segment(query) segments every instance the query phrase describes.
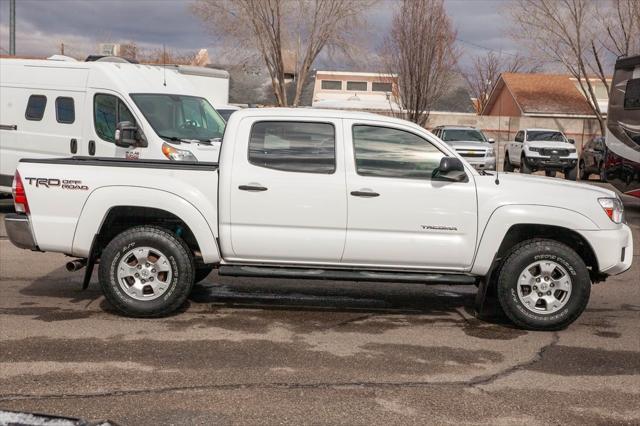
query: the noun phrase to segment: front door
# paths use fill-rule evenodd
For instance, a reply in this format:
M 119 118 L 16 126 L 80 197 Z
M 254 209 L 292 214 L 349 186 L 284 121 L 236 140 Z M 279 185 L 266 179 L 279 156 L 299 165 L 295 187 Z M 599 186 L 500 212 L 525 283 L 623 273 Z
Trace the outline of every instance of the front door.
M 373 121 L 345 122 L 346 158 L 354 159 L 346 163 L 347 177 L 348 216 L 347 237 L 342 263 L 365 265 L 376 267 L 441 269 L 462 270 L 470 268 L 475 248 L 477 227 L 477 205 L 474 178 L 471 172 L 467 170 L 467 178 L 463 183 L 432 179 L 432 174 L 446 154 L 428 139 L 426 135 L 408 126 L 390 126 L 386 123 L 377 123 Z
M 87 136 L 81 145 L 80 154 L 85 156 L 108 157 L 119 157 L 123 158 L 127 157 L 127 152 L 132 151 L 133 148 L 116 147 L 115 142 L 115 131 L 118 122 L 125 121 L 129 121 L 136 125 L 136 119 L 127 106 L 120 97 L 115 94 L 104 91 L 91 93 L 87 100 L 87 106 L 86 111 L 90 115 L 89 119 L 85 121 L 85 133 Z
M 296 121 L 270 120 L 247 116 L 238 127 L 239 131 L 236 137 L 230 188 L 220 191 L 230 191 L 229 225 L 221 221 L 222 234 L 226 226 L 230 225 L 230 237 L 233 255 L 224 258 L 236 261 L 268 262 L 339 263 L 344 247 L 346 228 L 346 205 L 342 134 L 342 123 L 340 119 Z

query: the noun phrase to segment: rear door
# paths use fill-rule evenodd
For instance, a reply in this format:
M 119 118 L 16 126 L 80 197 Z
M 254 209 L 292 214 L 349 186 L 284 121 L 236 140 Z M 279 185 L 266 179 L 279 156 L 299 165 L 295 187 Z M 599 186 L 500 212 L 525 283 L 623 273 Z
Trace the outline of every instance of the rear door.
M 229 204 L 229 224 L 221 223 L 222 229 L 229 225 L 232 255 L 225 254 L 225 258 L 236 261 L 294 263 L 339 263 L 343 251 L 346 233 L 346 194 L 341 120 L 304 118 L 270 119 L 259 117 L 246 117 L 239 123 L 234 152 Z
M 466 182 L 452 182 L 432 179 L 432 173 L 439 165 L 441 158 L 447 155 L 432 142 L 425 134 L 407 126 L 371 121 L 345 121 L 346 157 L 348 210 L 347 235 L 343 263 L 348 264 L 368 265 L 372 267 L 413 268 L 463 270 L 470 268 L 476 240 L 477 218 L 476 190 L 472 172 L 468 169 Z

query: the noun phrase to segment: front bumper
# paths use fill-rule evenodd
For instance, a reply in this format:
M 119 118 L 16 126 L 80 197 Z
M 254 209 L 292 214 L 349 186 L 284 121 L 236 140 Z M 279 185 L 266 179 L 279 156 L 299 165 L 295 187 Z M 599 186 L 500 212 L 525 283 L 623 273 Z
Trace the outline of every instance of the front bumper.
M 599 272 L 608 275 L 616 275 L 624 272 L 630 268 L 632 263 L 634 251 L 632 233 L 631 229 L 624 223 L 618 230 L 578 231 L 589 243 L 594 251 L 598 262 Z
M 14 245 L 20 248 L 32 250 L 36 251 L 39 250 L 32 233 L 28 216 L 21 214 L 7 214 L 4 219 L 6 232 L 9 239 Z
M 577 164 L 577 158 L 555 157 L 525 157 L 525 160 L 530 168 L 541 169 L 565 170 L 574 168 Z
M 466 157 L 462 157 L 477 170 L 496 170 L 496 157 L 487 157 L 483 158 L 479 157 Z

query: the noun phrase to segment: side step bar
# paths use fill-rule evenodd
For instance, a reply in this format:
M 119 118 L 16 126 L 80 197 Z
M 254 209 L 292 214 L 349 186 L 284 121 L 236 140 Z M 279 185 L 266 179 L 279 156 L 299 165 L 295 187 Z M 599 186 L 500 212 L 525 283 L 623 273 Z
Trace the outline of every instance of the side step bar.
M 288 278 L 334 280 L 361 281 L 390 282 L 429 284 L 469 285 L 476 283 L 476 277 L 464 274 L 450 273 L 395 272 L 391 271 L 369 271 L 341 269 L 314 269 L 287 267 L 279 267 L 248 265 L 221 265 L 219 269 L 219 275 L 228 276 L 262 277 L 269 278 Z

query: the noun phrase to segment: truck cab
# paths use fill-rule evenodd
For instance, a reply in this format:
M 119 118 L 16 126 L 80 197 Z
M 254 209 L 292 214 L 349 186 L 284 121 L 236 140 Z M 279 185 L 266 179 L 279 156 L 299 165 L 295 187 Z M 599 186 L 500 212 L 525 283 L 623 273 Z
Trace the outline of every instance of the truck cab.
M 549 129 L 524 129 L 517 132 L 514 141 L 506 144 L 503 167 L 505 171 L 512 171 L 517 167 L 521 173 L 530 174 L 539 170 L 543 170 L 547 176 L 554 177 L 558 171 L 564 172 L 565 179 L 575 181 L 577 176 L 578 158 L 574 140 L 567 138 L 561 131 Z

